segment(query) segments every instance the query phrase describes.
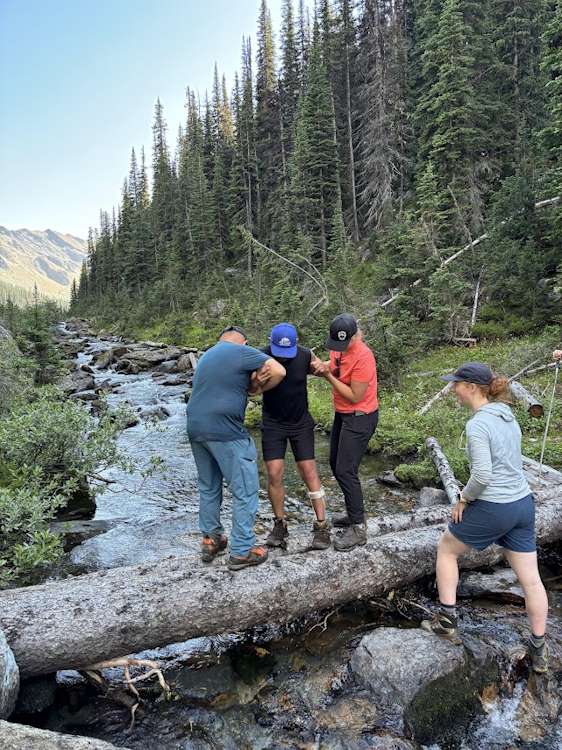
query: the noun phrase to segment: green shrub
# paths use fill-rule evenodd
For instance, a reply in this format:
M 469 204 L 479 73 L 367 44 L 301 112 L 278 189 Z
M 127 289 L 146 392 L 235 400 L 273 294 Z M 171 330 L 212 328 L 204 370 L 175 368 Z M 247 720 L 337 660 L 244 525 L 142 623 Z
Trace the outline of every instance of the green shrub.
M 0 462 L 7 466 L 14 484 L 24 484 L 39 489 L 44 483 L 54 484 L 58 493 L 68 496 L 105 468 L 116 465 L 125 470 L 131 468 L 131 461 L 118 449 L 115 438 L 122 429 L 127 418 L 128 410 L 123 408 L 115 412 L 106 411 L 97 423 L 93 420 L 83 406 L 74 402 L 60 400 L 56 391 L 50 388 L 43 388 L 34 402 L 22 403 L 0 423 Z
M 28 487 L 0 488 L 0 588 L 4 588 L 15 579 L 28 579 L 32 572 L 57 560 L 62 553 L 62 546 L 58 537 L 48 531 L 47 523 L 66 502 L 64 497 L 56 494 L 50 486 L 39 492 Z

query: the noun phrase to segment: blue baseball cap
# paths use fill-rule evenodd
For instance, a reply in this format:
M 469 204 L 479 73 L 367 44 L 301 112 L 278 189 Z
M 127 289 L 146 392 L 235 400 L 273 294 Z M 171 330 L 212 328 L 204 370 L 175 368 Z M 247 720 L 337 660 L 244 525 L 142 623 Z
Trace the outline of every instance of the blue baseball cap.
M 469 362 L 462 365 L 452 374 L 441 376 L 440 380 L 447 382 L 465 382 L 489 386 L 494 376 L 492 371 L 487 364 L 476 362 Z
M 297 353 L 297 332 L 295 327 L 288 323 L 280 323 L 272 328 L 270 338 L 270 348 L 273 356 L 285 358 L 294 358 Z

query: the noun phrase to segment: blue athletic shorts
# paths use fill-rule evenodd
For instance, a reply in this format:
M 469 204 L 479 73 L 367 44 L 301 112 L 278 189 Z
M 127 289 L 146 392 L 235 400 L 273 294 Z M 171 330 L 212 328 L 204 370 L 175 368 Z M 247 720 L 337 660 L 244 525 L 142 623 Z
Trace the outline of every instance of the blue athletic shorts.
M 456 524 L 450 523 L 448 527 L 452 535 L 460 541 L 477 550 L 481 551 L 494 543 L 514 552 L 536 552 L 535 531 L 535 519 L 534 496 L 530 494 L 523 498 L 509 503 L 498 503 L 481 500 L 475 500 L 466 507 L 461 522 Z

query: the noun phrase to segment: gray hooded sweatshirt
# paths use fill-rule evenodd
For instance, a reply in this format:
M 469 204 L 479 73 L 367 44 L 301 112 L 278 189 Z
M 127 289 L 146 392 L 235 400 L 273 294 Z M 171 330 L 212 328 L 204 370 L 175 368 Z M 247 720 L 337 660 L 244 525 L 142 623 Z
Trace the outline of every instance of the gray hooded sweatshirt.
M 499 503 L 509 503 L 523 498 L 531 493 L 522 469 L 521 446 L 521 430 L 509 406 L 498 401 L 481 406 L 466 425 L 467 449 L 471 472 L 469 480 L 462 494 L 469 500 L 479 499 Z

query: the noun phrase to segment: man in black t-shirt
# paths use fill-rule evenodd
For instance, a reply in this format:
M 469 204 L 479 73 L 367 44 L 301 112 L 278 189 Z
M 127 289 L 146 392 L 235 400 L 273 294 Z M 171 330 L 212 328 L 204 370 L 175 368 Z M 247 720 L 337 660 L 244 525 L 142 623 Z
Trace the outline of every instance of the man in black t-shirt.
M 286 371 L 286 376 L 279 385 L 263 394 L 262 449 L 268 475 L 268 493 L 275 517 L 274 525 L 266 541 L 266 545 L 285 547 L 288 534 L 287 523 L 285 519 L 284 501 L 285 491 L 283 483 L 285 452 L 289 441 L 300 474 L 308 489 L 308 495 L 316 515 L 313 531 L 312 549 L 324 549 L 330 546 L 330 533 L 325 518 L 325 495 L 317 471 L 314 449 L 314 422 L 308 410 L 307 376 L 312 373 L 311 363 L 313 358 L 311 350 L 298 345 L 296 328 L 287 322 L 272 327 L 270 343 L 263 351 L 281 363 Z

